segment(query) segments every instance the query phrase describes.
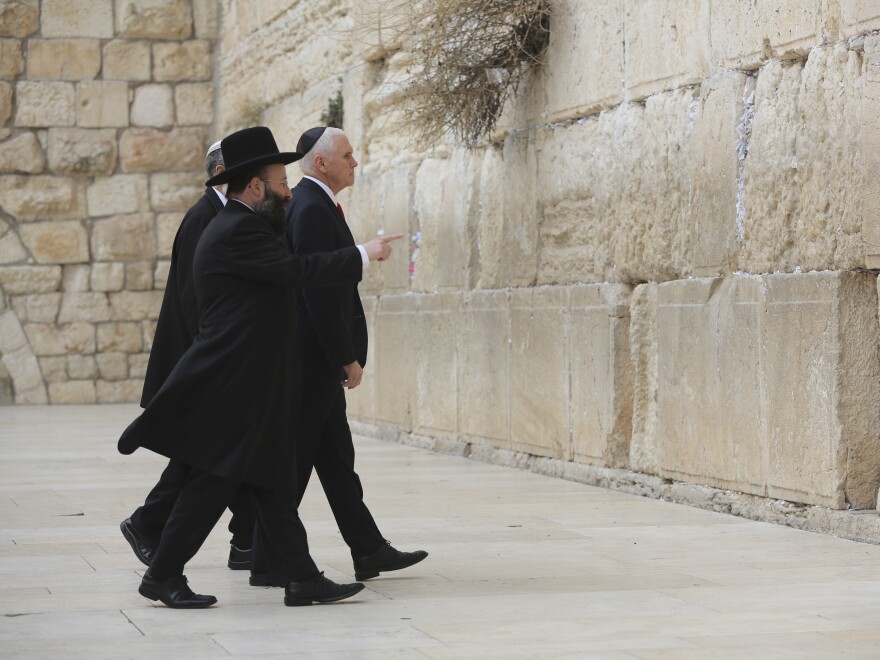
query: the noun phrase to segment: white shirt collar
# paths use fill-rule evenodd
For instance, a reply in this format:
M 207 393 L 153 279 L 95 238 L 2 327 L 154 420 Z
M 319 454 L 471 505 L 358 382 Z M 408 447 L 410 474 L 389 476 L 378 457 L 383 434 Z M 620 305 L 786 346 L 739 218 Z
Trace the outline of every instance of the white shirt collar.
M 327 193 L 334 205 L 338 205 L 338 201 L 330 188 L 323 182 L 313 177 L 304 174 L 304 178 L 308 179 L 316 183 Z
M 225 195 L 219 190 L 218 191 L 218 187 L 214 187 L 213 189 L 214 191 L 218 196 L 220 200 L 224 207 L 225 207 L 227 203 L 227 199 Z

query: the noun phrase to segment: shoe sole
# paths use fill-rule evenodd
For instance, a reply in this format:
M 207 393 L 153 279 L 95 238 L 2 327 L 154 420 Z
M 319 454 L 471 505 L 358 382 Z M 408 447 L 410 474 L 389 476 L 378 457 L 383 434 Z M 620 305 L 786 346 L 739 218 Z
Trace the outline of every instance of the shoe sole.
M 251 561 L 234 562 L 229 560 L 227 565 L 230 570 L 250 570 L 252 566 Z
M 390 572 L 404 569 L 414 565 L 424 560 L 427 556 L 418 558 L 412 561 L 390 567 L 384 567 L 381 569 L 360 572 L 356 571 L 355 574 L 355 578 L 358 582 L 377 577 L 383 572 Z
M 176 604 L 165 601 L 157 594 L 141 585 L 138 590 L 142 596 L 152 601 L 160 601 L 166 606 L 173 609 L 197 609 L 206 608 L 216 604 L 217 601 L 215 597 L 212 602 L 200 603 Z
M 285 596 L 284 603 L 287 606 L 309 606 L 315 603 L 321 604 L 335 602 L 343 600 L 355 595 L 364 589 L 364 585 L 357 585 L 349 591 L 335 596 L 321 599 L 315 598 L 294 598 Z
M 285 585 L 274 584 L 271 579 L 270 575 L 260 574 L 252 574 L 249 579 L 250 586 L 257 587 L 280 587 Z
M 146 566 L 150 568 L 150 561 L 143 557 L 137 549 L 137 542 L 129 532 L 125 525 L 125 520 L 120 525 L 120 530 L 123 536 L 129 544 L 133 552 L 139 561 Z

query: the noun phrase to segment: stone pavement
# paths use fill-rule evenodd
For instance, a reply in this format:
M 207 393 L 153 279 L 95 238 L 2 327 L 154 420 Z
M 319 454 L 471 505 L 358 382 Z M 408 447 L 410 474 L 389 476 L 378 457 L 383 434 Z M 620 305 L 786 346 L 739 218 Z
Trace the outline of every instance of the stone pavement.
M 165 461 L 142 449 L 129 458 L 115 453 L 115 439 L 138 409 L 127 406 L 0 407 L 0 656 L 28 658 L 320 658 L 762 658 L 880 658 L 880 547 L 717 514 L 365 438 L 357 438 L 358 463 L 370 507 L 387 537 L 404 549 L 428 548 L 432 556 L 412 569 L 370 581 L 360 595 L 344 603 L 303 608 L 284 608 L 281 590 L 248 587 L 246 574 L 227 570 L 228 532 L 220 524 L 186 571 L 195 590 L 217 595 L 219 605 L 204 611 L 175 611 L 153 604 L 136 594 L 142 569 L 118 531 L 118 524 L 141 502 Z M 352 564 L 315 480 L 301 509 L 317 563 L 334 580 L 353 580 Z

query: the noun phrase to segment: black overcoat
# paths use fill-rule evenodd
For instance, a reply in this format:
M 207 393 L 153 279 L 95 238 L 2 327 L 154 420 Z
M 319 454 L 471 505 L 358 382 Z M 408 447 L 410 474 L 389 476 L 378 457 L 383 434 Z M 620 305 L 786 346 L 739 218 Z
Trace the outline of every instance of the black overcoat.
M 213 188 L 208 187 L 203 195 L 186 213 L 175 236 L 167 282 L 145 376 L 143 392 L 140 405 L 145 408 L 163 383 L 198 332 L 198 313 L 192 273 L 194 254 L 200 237 L 209 223 L 223 207 L 223 203 Z
M 356 282 L 343 282 L 327 287 L 303 287 L 297 289 L 300 324 L 298 339 L 305 378 L 331 378 L 342 381 L 345 377 L 343 366 L 357 360 L 362 367 L 366 365 L 368 342 L 367 326 Z M 303 178 L 293 190 L 287 211 L 288 233 L 288 244 L 295 255 L 301 256 L 354 246 L 355 242 L 347 223 L 325 191 L 311 179 Z
M 295 494 L 295 438 L 300 390 L 300 372 L 294 338 L 297 321 L 295 285 L 319 285 L 360 281 L 363 266 L 360 252 L 354 248 L 296 258 L 265 221 L 244 205 L 231 199 L 204 232 L 195 253 L 194 280 L 199 308 L 199 333 L 144 411 L 121 436 L 118 449 L 126 454 L 141 446 L 214 475 L 276 491 Z

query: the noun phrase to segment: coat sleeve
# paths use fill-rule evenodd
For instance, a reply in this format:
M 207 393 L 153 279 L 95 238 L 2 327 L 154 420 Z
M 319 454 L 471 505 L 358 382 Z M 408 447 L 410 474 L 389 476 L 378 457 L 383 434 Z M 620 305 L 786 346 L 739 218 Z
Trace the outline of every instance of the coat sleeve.
M 194 337 L 198 330 L 198 311 L 197 302 L 193 280 L 193 264 L 195 252 L 200 236 L 212 217 L 192 210 L 185 215 L 178 230 L 173 247 L 173 261 L 175 265 L 175 277 L 181 311 L 189 336 Z

